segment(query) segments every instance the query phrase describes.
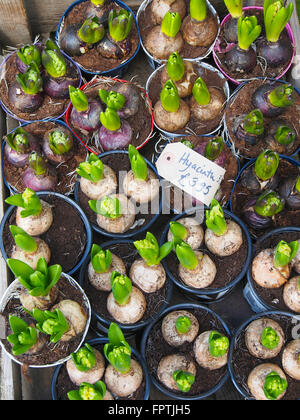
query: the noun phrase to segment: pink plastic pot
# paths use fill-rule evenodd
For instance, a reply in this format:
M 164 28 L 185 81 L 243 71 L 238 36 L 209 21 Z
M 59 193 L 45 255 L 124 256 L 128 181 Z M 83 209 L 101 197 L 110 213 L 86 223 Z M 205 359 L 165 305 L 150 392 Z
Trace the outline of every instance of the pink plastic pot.
M 219 46 L 219 39 L 217 39 L 217 41 L 214 47 L 213 52 L 213 56 L 215 63 L 218 68 L 226 77 L 229 81 L 237 85 L 241 85 L 240 84 L 245 82 L 250 79 L 248 79 L 236 80 L 230 77 L 226 72 L 221 66 L 216 53 L 222 51 Z M 288 23 L 286 26 L 287 33 L 293 46 L 293 55 L 290 62 L 286 68 L 283 73 L 276 77 L 276 81 L 282 78 L 288 71 L 292 65 L 295 55 L 296 51 L 295 44 L 295 40 L 293 32 L 290 25 Z M 255 10 L 259 10 L 263 11 L 263 7 L 253 6 L 249 6 L 243 8 L 244 11 Z M 231 19 L 231 15 L 229 13 L 223 20 L 221 23 L 221 28 Z

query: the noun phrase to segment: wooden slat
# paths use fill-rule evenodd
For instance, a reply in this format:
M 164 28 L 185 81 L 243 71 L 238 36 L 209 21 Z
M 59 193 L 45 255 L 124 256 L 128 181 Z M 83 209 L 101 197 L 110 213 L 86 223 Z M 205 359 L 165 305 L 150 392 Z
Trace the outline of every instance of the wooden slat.
M 8 356 L 0 350 L 0 400 L 16 400 L 21 398 L 20 368 L 14 364 Z M 6 263 L 3 257 L 1 255 L 0 266 L 0 300 L 8 285 L 9 281 L 8 271 Z M 5 211 L 4 201 L 6 194 L 2 177 L 1 175 L 0 184 L 0 221 L 2 218 Z M 6 123 L 4 113 L 0 110 L 0 139 L 6 133 Z M 1 148 L 0 149 L 0 161 L 2 161 Z
M 14 46 L 21 43 L 26 43 L 31 42 L 31 33 L 29 27 L 29 23 L 27 17 L 26 11 L 24 5 L 23 0 L 0 0 L 0 38 L 2 45 L 7 45 Z

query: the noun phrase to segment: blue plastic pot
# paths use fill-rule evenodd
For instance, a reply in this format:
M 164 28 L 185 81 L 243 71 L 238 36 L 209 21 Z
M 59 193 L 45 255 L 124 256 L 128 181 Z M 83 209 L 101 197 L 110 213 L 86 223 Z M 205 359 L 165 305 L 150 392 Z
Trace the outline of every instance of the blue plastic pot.
M 82 71 L 88 75 L 102 75 L 112 77 L 118 76 L 122 76 L 127 70 L 129 65 L 134 59 L 137 55 L 139 51 L 141 44 L 141 38 L 137 20 L 131 8 L 121 1 L 119 0 L 114 0 L 114 4 L 115 3 L 124 9 L 128 10 L 129 12 L 133 14 L 138 33 L 139 41 L 137 49 L 134 55 L 123 63 L 116 67 L 110 70 L 101 72 L 96 72 L 98 71 L 93 72 L 86 69 L 81 65 L 77 63 L 77 64 Z M 88 0 L 77 0 L 68 7 L 62 16 L 59 22 L 56 32 L 56 41 L 60 47 L 60 34 L 62 30 L 64 23 L 65 19 L 75 6 L 84 2 Z
M 74 201 L 67 197 L 57 193 L 44 191 L 36 193 L 39 197 L 48 196 L 53 196 L 58 197 L 65 201 L 75 208 L 79 214 L 84 224 L 87 238 L 87 243 L 83 254 L 80 260 L 73 269 L 66 273 L 67 275 L 71 275 L 75 273 L 79 270 L 81 266 L 88 256 L 90 252 L 92 244 L 92 230 L 89 222 L 83 211 L 81 209 Z M 3 257 L 6 261 L 8 257 L 4 248 L 3 239 L 3 233 L 4 227 L 7 221 L 10 217 L 16 207 L 14 206 L 10 206 L 5 213 L 0 224 L 0 248 Z
M 231 342 L 229 353 L 229 360 L 228 364 L 230 376 L 233 383 L 238 392 L 247 400 L 254 400 L 254 398 L 246 388 L 242 387 L 238 381 L 234 372 L 233 365 L 232 366 L 233 360 L 233 356 L 235 349 L 239 342 L 240 337 L 243 332 L 247 327 L 250 324 L 254 321 L 261 318 L 273 316 L 273 315 L 278 316 L 285 317 L 290 319 L 291 325 L 297 326 L 300 322 L 300 317 L 291 314 L 287 312 L 279 311 L 265 311 L 265 312 L 255 315 L 242 324 L 237 330 L 234 335 Z M 261 361 L 261 363 L 266 363 L 270 360 L 264 360 L 266 361 Z M 255 367 L 253 364 L 253 368 Z
M 2 170 L 2 175 L 3 181 L 5 185 L 9 190 L 12 194 L 18 193 L 20 192 L 16 190 L 16 188 L 6 181 L 4 171 L 4 160 L 2 157 L 2 164 L 1 162 Z M 35 121 L 38 122 L 52 122 L 56 124 L 60 125 L 67 129 L 73 137 L 74 137 L 72 132 L 65 122 L 61 120 L 54 120 L 50 119 L 52 120 L 45 120 Z M 8 134 L 12 133 L 19 128 L 24 128 L 29 125 L 33 123 L 34 122 L 27 122 L 14 129 L 9 133 Z M 2 151 L 2 156 L 4 156 L 4 150 L 6 143 L 4 140 L 1 147 Z M 73 193 L 72 189 L 68 195 L 72 194 Z
M 7 114 L 14 119 L 22 123 L 32 123 L 40 121 L 41 120 L 24 120 L 20 118 L 13 114 L 13 113 L 0 99 L 0 105 L 6 114 Z M 82 76 L 80 68 L 77 63 L 74 62 L 71 58 L 61 51 L 62 53 L 66 58 L 66 59 L 70 60 L 72 64 L 76 67 L 77 73 L 78 71 L 79 80 L 78 89 L 81 85 L 82 81 Z M 5 57 L 0 67 L 0 77 L 5 70 L 4 68 L 9 58 L 14 54 L 16 54 L 16 52 L 14 52 Z M 42 121 L 56 120 L 64 117 L 65 113 L 66 113 L 69 106 L 70 105 L 66 105 L 64 112 L 56 117 L 54 116 L 50 118 L 46 118 Z
M 252 79 L 245 82 L 244 82 L 237 87 L 229 98 L 228 101 L 228 106 L 227 104 L 228 107 L 230 103 L 240 91 L 240 90 L 244 88 L 246 84 L 254 80 Z M 226 112 L 225 112 L 223 120 L 226 136 L 228 138 L 228 142 L 235 150 L 235 145 L 229 134 L 229 133 L 226 122 Z M 289 83 L 283 80 L 277 80 L 270 78 L 262 78 L 260 77 L 256 79 L 261 79 L 265 81 L 269 81 L 279 83 L 285 84 L 289 84 Z M 288 157 L 293 157 L 297 155 L 300 151 L 300 145 L 297 150 Z M 240 157 L 244 159 L 249 160 L 255 159 L 256 158 L 252 158 L 239 154 Z M 298 94 L 300 97 L 300 90 L 294 86 L 295 90 Z
M 217 19 L 218 31 L 215 40 L 209 48 L 207 52 L 202 56 L 198 57 L 194 59 L 188 59 L 188 61 L 195 62 L 199 62 L 209 57 L 209 56 L 213 50 L 216 42 L 219 35 L 220 27 L 220 19 L 215 9 L 212 4 L 208 1 L 207 0 L 207 5 L 209 9 L 213 16 Z M 160 66 L 166 60 L 162 60 L 154 58 L 146 48 L 141 39 L 141 44 L 148 61 L 149 64 L 154 70 Z M 137 13 L 137 21 L 139 22 L 140 17 L 141 15 L 152 1 L 153 0 L 144 0 L 139 9 Z
M 109 233 L 101 228 L 97 225 L 91 222 L 92 229 L 98 233 L 109 238 L 114 239 L 126 239 L 131 238 L 137 236 L 146 231 L 149 230 L 152 225 L 156 222 L 160 215 L 162 211 L 162 206 L 164 195 L 161 188 L 160 197 L 159 210 L 148 223 L 144 225 L 139 229 L 132 232 L 129 231 L 122 234 Z M 124 154 L 128 155 L 128 152 L 123 150 L 113 150 L 115 151 L 110 151 L 100 154 L 99 157 L 101 159 L 107 156 L 112 155 L 112 160 L 115 154 Z M 74 194 L 76 202 L 80 205 L 79 196 L 78 194 L 80 186 L 80 182 L 78 180 L 75 186 Z M 156 175 L 159 180 L 161 180 L 160 176 L 159 176 L 155 167 L 148 160 L 144 158 L 147 164 L 152 170 Z
M 234 288 L 245 276 L 251 261 L 252 253 L 252 243 L 250 235 L 245 225 L 237 216 L 225 209 L 223 209 L 225 215 L 237 223 L 242 229 L 246 237 L 248 249 L 248 256 L 242 271 L 237 277 L 224 287 L 215 289 L 196 289 L 188 286 L 174 277 L 169 268 L 167 263 L 167 259 L 163 259 L 162 263 L 168 276 L 180 290 L 191 298 L 206 304 L 218 302 L 230 293 Z M 196 211 L 188 211 L 176 216 L 170 221 L 179 221 L 181 218 L 193 216 Z M 169 222 L 164 230 L 161 238 L 160 245 L 164 244 L 167 240 L 169 229 Z M 204 211 L 209 208 L 204 207 Z
M 179 310 L 184 310 L 188 311 L 194 309 L 198 309 L 206 312 L 219 320 L 222 325 L 229 339 L 231 337 L 231 333 L 227 325 L 218 314 L 213 311 L 207 307 L 196 304 L 189 303 L 187 304 L 179 304 L 168 308 L 161 314 L 159 318 L 153 321 L 145 330 L 142 337 L 141 346 L 141 353 L 143 358 L 146 364 L 146 359 L 145 355 L 146 351 L 148 337 L 152 329 L 156 327 L 156 324 L 168 314 L 171 312 Z M 213 388 L 202 394 L 193 396 L 188 396 L 183 393 L 181 394 L 175 393 L 168 389 L 155 378 L 153 374 L 149 373 L 152 382 L 157 389 L 164 394 L 171 398 L 178 400 L 184 400 L 188 401 L 197 400 L 201 400 L 207 398 L 215 393 L 222 388 L 227 381 L 229 377 L 229 372 L 227 372 L 220 382 Z M 176 348 L 174 348 L 174 353 L 176 353 Z
M 230 202 L 230 209 L 232 213 L 233 211 L 233 199 L 235 191 L 235 189 L 244 171 L 251 165 L 255 163 L 256 159 L 256 158 L 249 160 L 243 167 L 240 171 L 234 183 L 231 195 Z M 282 159 L 286 160 L 292 164 L 300 168 L 300 162 L 288 156 L 280 155 L 279 154 L 279 158 Z M 251 234 L 252 239 L 256 239 L 254 235 Z
M 132 336 L 144 328 L 149 325 L 150 322 L 159 318 L 161 314 L 169 304 L 172 296 L 173 289 L 173 285 L 171 281 L 167 277 L 167 283 L 166 298 L 163 304 L 158 312 L 150 318 L 145 321 L 139 322 L 135 324 L 131 325 L 124 324 L 118 323 L 123 332 L 126 337 Z M 97 328 L 99 328 L 102 335 L 107 335 L 108 331 L 111 321 L 106 319 L 97 313 L 92 309 L 92 314 L 97 323 Z M 113 246 L 121 244 L 128 245 L 133 245 L 133 240 L 116 240 L 103 243 L 101 246 L 103 250 L 106 250 Z M 83 286 L 85 274 L 88 268 L 90 262 L 90 258 L 87 258 L 81 268 L 79 276 L 79 285 Z
M 136 350 L 132 348 L 132 353 L 134 357 L 135 357 L 142 367 L 144 375 L 145 381 L 145 391 L 143 400 L 147 400 L 149 399 L 150 391 L 150 382 L 146 364 L 145 365 L 144 361 L 141 356 Z M 52 379 L 51 384 L 51 392 L 52 400 L 57 400 L 57 398 L 56 385 L 59 374 L 63 366 L 62 364 L 55 369 Z M 110 341 L 106 338 L 96 338 L 86 341 L 86 342 L 92 346 L 94 346 L 108 343 Z M 74 388 L 76 387 L 74 384 Z
M 220 79 L 224 81 L 224 93 L 227 101 L 230 96 L 230 90 L 228 82 L 226 78 L 219 70 L 207 63 L 200 61 L 195 61 L 194 66 L 200 70 L 203 68 L 218 75 Z M 182 133 L 174 133 L 166 131 L 160 128 L 156 123 L 154 118 L 154 124 L 157 130 L 163 134 L 166 138 L 174 139 L 175 138 L 186 137 L 191 134 L 183 129 Z M 146 92 L 153 103 L 153 99 L 151 93 L 152 89 L 151 84 L 153 80 L 157 73 L 161 72 L 165 65 L 165 64 L 157 68 L 149 77 L 146 83 Z M 223 122 L 221 119 L 219 126 L 212 131 L 201 135 L 202 137 L 211 136 L 219 131 L 222 126 Z
M 254 286 L 253 288 L 254 281 L 252 277 L 252 264 L 250 264 L 247 275 L 248 282 L 244 289 L 244 296 L 251 308 L 254 312 L 258 313 L 266 311 L 278 310 L 275 304 L 273 306 L 266 304 L 256 292 Z M 299 238 L 300 236 L 300 228 L 294 227 L 289 227 L 285 228 L 281 228 L 273 230 L 269 232 L 259 239 L 261 244 L 267 239 L 272 236 L 278 234 L 283 234 L 293 232 L 299 232 Z M 255 245 L 254 246 L 252 259 L 255 255 Z M 288 307 L 286 310 L 292 312 Z

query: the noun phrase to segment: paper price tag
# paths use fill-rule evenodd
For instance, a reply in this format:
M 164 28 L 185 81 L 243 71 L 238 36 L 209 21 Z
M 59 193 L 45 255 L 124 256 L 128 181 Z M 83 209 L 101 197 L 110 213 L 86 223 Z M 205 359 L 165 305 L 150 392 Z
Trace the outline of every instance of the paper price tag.
M 192 196 L 206 205 L 209 206 L 211 202 L 218 190 L 226 172 L 226 170 L 183 144 L 178 142 L 167 145 L 156 163 L 157 170 L 160 176 Z

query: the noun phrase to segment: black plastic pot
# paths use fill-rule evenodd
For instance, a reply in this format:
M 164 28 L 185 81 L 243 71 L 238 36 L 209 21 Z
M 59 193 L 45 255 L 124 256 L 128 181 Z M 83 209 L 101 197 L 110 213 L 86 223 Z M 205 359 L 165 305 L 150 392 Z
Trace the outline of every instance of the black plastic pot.
M 266 311 L 278 310 L 275 301 L 272 306 L 264 302 L 262 298 L 256 293 L 254 286 L 254 281 L 252 277 L 252 264 L 250 264 L 247 274 L 247 278 L 248 280 L 247 284 L 244 289 L 244 296 L 251 308 L 254 312 L 259 313 Z M 300 228 L 294 227 L 288 227 L 286 228 L 281 228 L 273 230 L 264 235 L 260 240 L 260 243 L 262 243 L 267 239 L 272 236 L 276 234 L 280 234 L 284 235 L 286 233 L 295 232 L 299 232 L 299 239 L 300 237 Z M 254 258 L 256 249 L 254 244 L 252 260 Z M 292 312 L 288 307 L 285 311 Z
M 150 389 L 150 382 L 146 364 L 145 365 L 144 361 L 141 356 L 136 350 L 132 348 L 132 352 L 133 356 L 137 359 L 141 366 L 142 366 L 145 380 L 145 387 L 144 400 L 148 400 L 149 399 Z M 61 369 L 63 365 L 59 365 L 55 370 L 52 378 L 51 385 L 51 392 L 52 400 L 57 400 L 56 384 Z M 110 341 L 106 338 L 93 338 L 95 339 L 88 340 L 87 343 L 91 345 L 91 346 L 99 344 L 105 344 L 109 342 Z
M 199 302 L 210 304 L 218 302 L 230 293 L 235 287 L 245 276 L 251 261 L 252 251 L 252 242 L 248 231 L 245 225 L 237 216 L 225 209 L 223 209 L 225 215 L 240 225 L 247 239 L 248 253 L 246 262 L 240 274 L 227 285 L 225 287 L 214 289 L 198 289 L 187 286 L 172 274 L 165 259 L 162 263 L 168 276 L 180 290 L 190 298 Z M 191 212 L 187 211 L 173 218 L 172 221 L 179 221 L 181 218 L 193 216 L 197 210 L 196 209 Z M 169 222 L 162 233 L 160 245 L 168 241 L 167 240 L 169 229 Z M 204 207 L 204 212 L 209 208 Z
M 229 361 L 228 365 L 231 379 L 235 387 L 240 394 L 247 400 L 254 400 L 254 399 L 250 392 L 246 383 L 243 383 L 239 370 L 243 366 L 236 366 L 237 370 L 234 369 L 233 362 L 233 357 L 236 350 L 237 346 L 239 346 L 243 337 L 245 329 L 247 328 L 249 324 L 258 319 L 266 317 L 271 317 L 271 319 L 286 319 L 290 324 L 291 335 L 293 336 L 293 331 L 295 328 L 295 334 L 297 333 L 299 337 L 300 316 L 293 315 L 287 312 L 279 311 L 267 311 L 254 316 L 249 319 L 240 326 L 235 333 L 232 339 L 229 352 Z M 259 359 L 259 360 L 254 357 L 251 363 L 251 368 L 253 368 L 259 364 L 268 363 L 268 362 L 273 363 L 270 359 L 263 361 Z M 238 370 L 239 374 L 236 374 Z
M 67 197 L 63 195 L 57 193 L 51 192 L 38 192 L 37 195 L 42 198 L 44 196 L 53 196 L 58 197 L 73 206 L 79 214 L 84 224 L 86 232 L 87 242 L 84 252 L 79 262 L 68 272 L 65 274 L 71 275 L 77 272 L 80 268 L 83 263 L 86 259 L 90 252 L 92 244 L 92 230 L 89 222 L 83 211 L 81 209 L 74 201 Z M 7 260 L 8 257 L 4 248 L 3 239 L 3 233 L 4 227 L 7 221 L 10 217 L 16 207 L 11 205 L 6 212 L 1 222 L 0 227 L 0 248 L 4 259 Z
M 156 212 L 148 223 L 142 225 L 140 229 L 137 229 L 132 232 L 128 231 L 122 234 L 109 233 L 94 223 L 91 223 L 92 229 L 96 232 L 111 239 L 126 239 L 130 238 L 135 237 L 148 230 L 149 230 L 152 225 L 156 222 L 160 215 L 162 211 L 162 205 L 164 198 L 163 188 L 160 188 L 160 192 L 159 207 Z M 111 155 L 112 160 L 116 154 L 124 154 L 128 155 L 128 152 L 123 150 L 114 150 L 116 151 L 111 151 L 103 153 L 98 156 L 100 160 L 105 157 Z M 80 183 L 81 182 L 77 181 L 74 192 L 75 200 L 80 207 L 79 193 Z M 149 167 L 156 175 L 159 180 L 161 179 L 157 172 L 156 168 L 146 159 L 145 160 Z
M 124 334 L 128 338 L 134 336 L 147 326 L 154 320 L 158 319 L 160 315 L 165 309 L 169 304 L 172 296 L 173 289 L 173 285 L 171 281 L 167 278 L 167 283 L 166 297 L 164 302 L 161 306 L 160 310 L 154 315 L 150 318 L 144 321 L 131 325 L 118 323 Z M 100 335 L 107 336 L 109 328 L 111 321 L 105 318 L 99 314 L 95 312 L 92 307 L 92 315 L 95 322 L 93 324 L 94 328 Z M 102 249 L 105 250 L 109 249 L 113 246 L 121 244 L 128 245 L 132 245 L 134 241 L 126 240 L 116 240 L 101 244 Z M 87 270 L 88 266 L 90 262 L 90 258 L 87 258 L 81 268 L 79 276 L 79 284 L 83 286 L 85 274 Z
M 184 310 L 199 309 L 204 311 L 211 315 L 219 321 L 222 325 L 229 339 L 232 336 L 229 329 L 225 322 L 222 320 L 220 316 L 207 307 L 196 304 L 179 304 L 168 308 L 160 315 L 158 319 L 154 320 L 145 330 L 142 337 L 141 346 L 141 354 L 146 363 L 146 359 L 145 352 L 146 354 L 147 341 L 150 333 L 153 328 L 155 328 L 159 321 L 163 319 L 165 316 L 171 312 L 179 310 Z M 229 373 L 228 371 L 215 387 L 200 395 L 188 396 L 183 393 L 181 394 L 175 393 L 168 389 L 157 380 L 154 375 L 149 372 L 150 377 L 152 382 L 156 388 L 167 396 L 174 399 L 179 400 L 184 400 L 188 401 L 195 400 L 201 400 L 207 398 L 218 391 L 227 381 L 229 377 Z

